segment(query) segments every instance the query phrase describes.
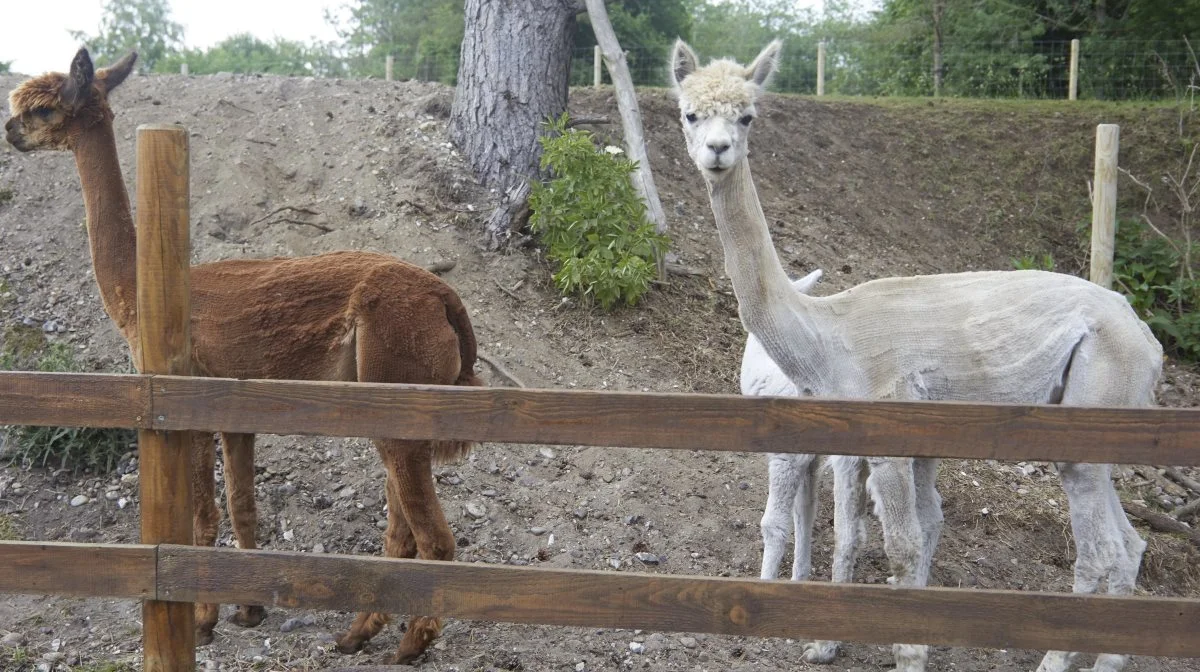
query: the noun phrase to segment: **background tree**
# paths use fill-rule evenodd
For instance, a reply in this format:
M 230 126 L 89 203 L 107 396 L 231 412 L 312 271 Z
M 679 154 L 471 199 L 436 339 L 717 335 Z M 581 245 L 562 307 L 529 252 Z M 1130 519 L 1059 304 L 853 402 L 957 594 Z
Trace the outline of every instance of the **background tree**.
M 663 62 L 675 38 L 691 39 L 692 21 L 687 0 L 612 0 L 605 3 L 609 18 L 620 45 L 629 52 L 628 65 L 636 85 L 666 85 Z M 581 15 L 575 33 L 576 52 L 595 47 L 597 42 L 589 16 Z
M 137 50 L 139 54 L 138 67 L 143 72 L 150 72 L 159 61 L 182 47 L 184 31 L 182 26 L 170 19 L 170 8 L 167 0 L 109 0 L 104 7 L 98 35 L 90 36 L 81 31 L 70 31 L 71 36 L 88 47 L 94 61 L 103 64 L 114 62 L 131 50 Z
M 178 72 L 181 64 L 186 63 L 191 74 L 211 74 L 221 72 L 250 73 L 265 73 L 304 76 L 335 76 L 345 74 L 345 67 L 334 46 L 318 42 L 308 43 L 278 38 L 269 43 L 247 33 L 241 33 L 227 38 L 207 49 L 187 49 L 172 53 L 158 62 L 155 67 L 156 72 Z
M 342 8 L 346 14 L 342 15 L 327 12 L 326 19 L 334 26 L 342 40 L 352 75 L 383 77 L 386 55 L 394 55 L 398 75 L 454 83 L 463 35 L 464 0 L 353 0 Z
M 0 61 L 0 74 L 8 74 L 11 70 L 11 61 Z

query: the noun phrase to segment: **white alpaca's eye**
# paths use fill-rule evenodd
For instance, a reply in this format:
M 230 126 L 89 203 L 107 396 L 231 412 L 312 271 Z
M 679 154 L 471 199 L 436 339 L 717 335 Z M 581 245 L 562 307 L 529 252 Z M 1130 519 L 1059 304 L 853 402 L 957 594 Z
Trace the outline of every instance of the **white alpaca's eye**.
M 744 126 L 749 126 L 754 118 L 752 115 L 745 115 L 739 119 L 739 123 Z
M 697 115 L 693 113 L 689 113 L 685 115 L 685 119 L 690 123 L 695 123 L 697 120 Z

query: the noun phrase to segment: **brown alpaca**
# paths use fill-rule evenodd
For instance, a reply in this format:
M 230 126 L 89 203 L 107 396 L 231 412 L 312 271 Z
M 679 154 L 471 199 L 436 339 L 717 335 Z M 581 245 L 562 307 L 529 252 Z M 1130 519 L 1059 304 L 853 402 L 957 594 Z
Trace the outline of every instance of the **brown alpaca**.
M 476 342 L 466 310 L 454 291 L 433 274 L 388 256 L 363 252 L 337 252 L 310 257 L 225 261 L 192 267 L 192 358 L 197 375 L 236 378 L 323 380 L 427 384 L 481 385 L 474 373 Z M 137 57 L 133 52 L 109 68 L 94 72 L 88 52 L 79 50 L 68 74 L 48 73 L 25 82 L 10 94 L 11 117 L 5 125 L 7 140 L 19 150 L 56 149 L 74 152 L 84 196 L 92 258 L 104 307 L 140 362 L 136 306 L 135 231 L 117 153 L 107 94 L 127 78 Z M 388 527 L 385 536 L 385 555 L 452 561 L 456 542 L 436 497 L 432 472 L 433 463 L 461 458 L 471 449 L 468 443 L 375 440 L 387 474 Z M 221 434 L 230 517 L 240 548 L 255 548 L 254 434 Z M 213 436 L 198 434 L 192 460 L 196 545 L 214 545 L 220 515 L 215 503 Z M 405 663 L 419 656 L 441 631 L 440 618 L 425 616 L 412 618 L 395 659 Z M 363 613 L 338 640 L 339 651 L 356 652 L 388 622 L 385 614 Z M 197 605 L 197 643 L 210 643 L 219 605 Z M 266 615 L 262 606 L 241 606 L 231 620 L 242 626 L 257 626 Z

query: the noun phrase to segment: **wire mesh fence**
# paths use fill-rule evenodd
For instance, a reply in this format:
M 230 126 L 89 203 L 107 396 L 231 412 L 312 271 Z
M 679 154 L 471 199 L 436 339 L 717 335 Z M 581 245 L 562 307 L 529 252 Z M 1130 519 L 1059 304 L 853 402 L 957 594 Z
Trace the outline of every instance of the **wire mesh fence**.
M 926 41 L 890 42 L 860 39 L 830 39 L 825 41 L 824 92 L 836 95 L 899 96 L 949 96 L 986 98 L 1067 99 L 1070 75 L 1071 42 L 1067 40 L 1028 41 L 997 43 L 945 43 L 941 49 L 941 82 L 936 82 L 933 45 Z M 1154 42 L 1095 38 L 1082 40 L 1079 47 L 1078 97 L 1089 99 L 1114 100 L 1173 98 L 1200 84 L 1200 67 L 1189 44 L 1183 40 Z M 192 63 L 191 74 L 217 71 L 333 77 L 385 78 L 387 69 L 384 57 L 348 56 L 220 64 L 219 70 Z M 773 90 L 810 95 L 817 93 L 818 38 L 791 38 L 785 47 Z M 454 83 L 459 65 L 457 54 L 393 54 L 390 74 L 393 79 Z M 633 48 L 624 52 L 635 86 L 667 86 L 666 53 L 659 48 Z M 589 47 L 575 49 L 570 66 L 571 86 L 591 86 L 596 76 L 594 48 Z M 608 73 L 601 64 L 601 81 L 611 83 Z

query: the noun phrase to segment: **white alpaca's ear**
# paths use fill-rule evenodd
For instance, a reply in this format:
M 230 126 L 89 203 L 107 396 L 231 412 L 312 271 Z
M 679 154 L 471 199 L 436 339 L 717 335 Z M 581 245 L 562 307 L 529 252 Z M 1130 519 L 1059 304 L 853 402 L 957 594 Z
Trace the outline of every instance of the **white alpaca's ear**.
M 698 68 L 698 58 L 693 49 L 681 39 L 677 39 L 671 53 L 670 70 L 673 84 L 677 88 L 683 80 Z
M 780 50 L 782 45 L 779 40 L 774 40 L 765 47 L 756 58 L 746 69 L 746 79 L 752 81 L 761 88 L 765 86 L 777 69 Z
M 816 269 L 805 276 L 792 282 L 793 287 L 798 293 L 805 294 L 809 294 L 819 281 L 823 274 L 822 269 Z

